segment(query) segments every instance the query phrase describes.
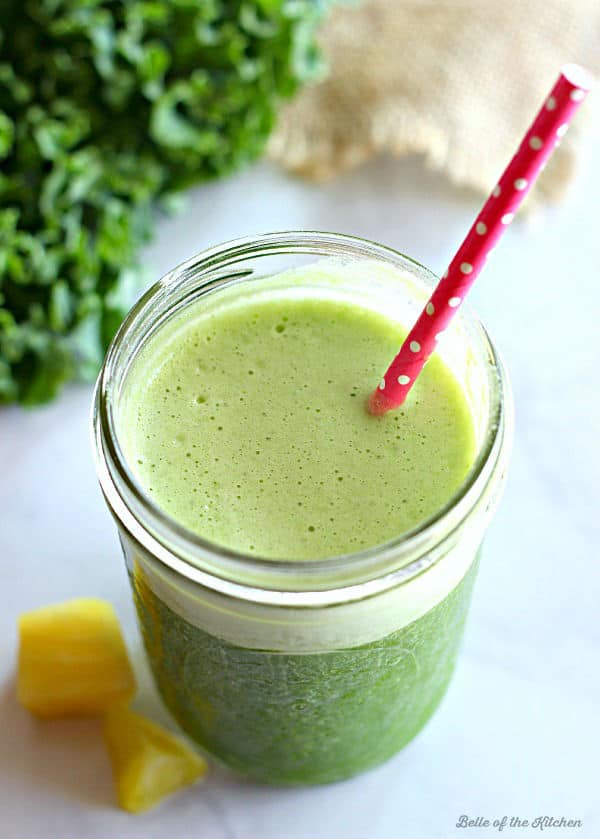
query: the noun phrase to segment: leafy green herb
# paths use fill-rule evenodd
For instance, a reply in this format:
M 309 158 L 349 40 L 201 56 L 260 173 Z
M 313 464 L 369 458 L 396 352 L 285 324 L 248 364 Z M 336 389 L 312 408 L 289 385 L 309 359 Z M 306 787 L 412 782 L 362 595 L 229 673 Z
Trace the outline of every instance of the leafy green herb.
M 15 401 L 32 404 L 50 400 L 71 377 L 93 377 L 130 300 L 126 293 L 138 269 L 135 254 L 150 234 L 154 206 L 190 183 L 224 174 L 258 156 L 273 125 L 279 100 L 290 95 L 320 67 L 312 35 L 330 0 L 4 0 L 0 5 L 0 404 Z

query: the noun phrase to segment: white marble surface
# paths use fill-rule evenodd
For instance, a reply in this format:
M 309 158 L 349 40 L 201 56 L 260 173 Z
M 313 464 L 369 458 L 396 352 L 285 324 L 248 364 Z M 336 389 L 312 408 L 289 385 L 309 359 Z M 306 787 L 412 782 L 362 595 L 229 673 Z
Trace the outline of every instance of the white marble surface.
M 517 419 L 514 457 L 505 499 L 489 536 L 458 672 L 440 710 L 419 738 L 388 764 L 354 780 L 324 788 L 279 791 L 245 783 L 216 770 L 204 785 L 180 795 L 146 816 L 129 817 L 114 806 L 108 765 L 95 722 L 37 723 L 15 704 L 14 689 L 17 615 L 25 609 L 79 595 L 105 596 L 116 605 L 141 669 L 139 641 L 115 533 L 96 486 L 88 438 L 89 387 L 73 387 L 56 403 L 43 410 L 0 409 L 0 548 L 3 600 L 0 623 L 0 833 L 3 839 L 77 839 L 88 837 L 207 839 L 441 839 L 494 835 L 494 828 L 456 829 L 457 817 L 563 816 L 584 821 L 582 830 L 555 829 L 550 835 L 600 837 L 598 778 L 599 634 L 600 571 L 598 498 L 599 454 L 598 324 L 600 320 L 600 237 L 598 229 L 600 158 L 584 163 L 579 179 L 562 206 L 548 211 L 529 224 L 515 223 L 473 293 L 473 301 L 505 355 L 514 383 Z M 185 216 L 160 222 L 157 240 L 147 253 L 157 275 L 205 246 L 240 234 L 288 228 L 323 228 L 354 233 L 392 244 L 435 269 L 442 269 L 478 207 L 479 198 L 450 188 L 413 159 L 402 162 L 381 161 L 320 188 L 294 181 L 266 164 L 195 192 Z M 142 701 L 154 713 L 161 713 L 147 686 Z M 502 835 L 533 836 L 534 829 L 516 828 Z

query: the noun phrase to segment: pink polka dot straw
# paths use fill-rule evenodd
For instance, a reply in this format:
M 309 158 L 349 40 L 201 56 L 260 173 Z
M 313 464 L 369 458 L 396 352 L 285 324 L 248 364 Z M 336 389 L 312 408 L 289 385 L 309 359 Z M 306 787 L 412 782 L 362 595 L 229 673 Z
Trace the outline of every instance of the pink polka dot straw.
M 579 66 L 571 64 L 563 67 L 557 80 L 508 166 L 487 200 L 423 310 L 369 401 L 369 409 L 373 414 L 380 415 L 401 405 L 429 357 L 435 350 L 437 341 L 450 322 L 485 263 L 486 257 L 513 219 L 518 208 L 550 156 L 566 132 L 570 121 L 592 86 L 592 80 L 589 74 Z

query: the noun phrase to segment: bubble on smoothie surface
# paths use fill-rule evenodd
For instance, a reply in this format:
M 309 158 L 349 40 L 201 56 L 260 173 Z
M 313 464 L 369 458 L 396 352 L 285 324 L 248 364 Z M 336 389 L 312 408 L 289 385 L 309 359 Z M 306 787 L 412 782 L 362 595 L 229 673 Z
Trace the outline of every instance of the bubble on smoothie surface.
M 386 316 L 350 303 L 323 298 L 272 298 L 202 316 L 200 307 L 191 307 L 177 326 L 152 337 L 129 374 L 122 424 L 126 452 L 143 485 L 153 490 L 152 498 L 182 524 L 204 537 L 229 548 L 267 557 L 304 559 L 342 554 L 379 544 L 401 534 L 432 514 L 455 493 L 474 459 L 474 433 L 466 401 L 454 377 L 437 357 L 431 358 L 402 410 L 374 419 L 364 409 L 364 402 L 405 335 L 402 329 Z

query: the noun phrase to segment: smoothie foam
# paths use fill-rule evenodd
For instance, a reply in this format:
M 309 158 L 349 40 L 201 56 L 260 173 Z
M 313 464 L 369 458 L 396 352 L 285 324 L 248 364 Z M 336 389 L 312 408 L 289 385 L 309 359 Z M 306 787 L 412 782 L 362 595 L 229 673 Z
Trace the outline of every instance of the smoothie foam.
M 348 553 L 382 543 L 415 527 L 446 503 L 459 487 L 474 459 L 475 439 L 470 412 L 458 382 L 439 357 L 432 358 L 416 384 L 406 407 L 377 419 L 365 411 L 365 399 L 404 337 L 404 330 L 392 318 L 350 302 L 315 295 L 251 298 L 212 311 L 195 304 L 148 342 L 129 375 L 123 412 L 124 444 L 128 458 L 149 495 L 178 522 L 212 542 L 245 553 L 275 559 L 312 559 Z

